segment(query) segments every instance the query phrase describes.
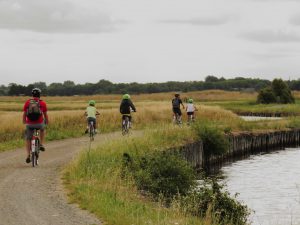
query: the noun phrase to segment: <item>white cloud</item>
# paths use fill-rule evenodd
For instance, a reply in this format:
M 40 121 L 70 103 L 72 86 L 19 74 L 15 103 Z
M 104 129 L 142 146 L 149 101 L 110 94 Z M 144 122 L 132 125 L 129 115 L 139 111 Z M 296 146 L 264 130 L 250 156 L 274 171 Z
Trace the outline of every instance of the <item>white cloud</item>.
M 205 16 L 189 19 L 183 19 L 177 20 L 179 19 L 169 20 L 163 20 L 159 22 L 166 23 L 183 24 L 187 24 L 201 26 L 214 26 L 223 25 L 229 23 L 233 18 L 233 16 L 225 15 L 221 16 Z
M 93 9 L 89 9 L 75 5 L 72 1 L 62 0 L 28 0 L 24 1 L 20 0 L 0 0 L 0 28 L 5 29 L 28 30 L 37 32 L 54 33 L 93 33 L 111 31 L 114 24 L 110 17 L 106 13 Z
M 260 30 L 256 31 L 246 32 L 240 35 L 242 38 L 253 41 L 264 43 L 275 43 L 273 42 L 281 43 L 300 42 L 300 35 L 296 33 L 291 31 L 279 30 L 276 31 L 272 30 Z

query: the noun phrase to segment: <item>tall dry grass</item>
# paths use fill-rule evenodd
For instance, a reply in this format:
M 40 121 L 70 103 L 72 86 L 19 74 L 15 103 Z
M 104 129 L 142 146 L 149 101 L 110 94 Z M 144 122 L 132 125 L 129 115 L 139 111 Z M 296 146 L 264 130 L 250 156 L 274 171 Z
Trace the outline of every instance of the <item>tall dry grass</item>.
M 50 123 L 47 132 L 47 139 L 52 140 L 64 138 L 81 136 L 86 125 L 85 119 L 83 115 L 89 99 L 95 99 L 97 103 L 96 105 L 101 114 L 98 120 L 99 129 L 103 132 L 108 132 L 120 129 L 121 117 L 119 113 L 120 95 L 98 95 L 96 96 L 49 97 L 44 98 L 48 105 Z M 245 122 L 231 112 L 222 108 L 221 107 L 241 109 L 249 99 L 255 98 L 255 94 L 251 93 L 230 92 L 215 90 L 207 91 L 182 93 L 182 99 L 190 97 L 194 99 L 199 110 L 196 114 L 197 119 L 204 119 L 218 122 L 221 126 L 234 131 L 245 130 L 282 129 L 286 128 L 289 124 L 288 120 L 276 121 Z M 149 94 L 133 95 L 132 98 L 137 108 L 137 113 L 133 114 L 134 127 L 138 129 L 172 122 L 171 100 L 174 93 L 160 93 L 158 94 Z M 23 141 L 24 127 L 22 123 L 22 109 L 25 101 L 28 97 L 2 97 L 0 99 L 0 150 L 3 150 L 16 147 L 21 145 Z M 198 102 L 209 101 L 204 104 L 216 105 L 221 103 L 222 107 L 214 106 L 204 106 Z M 299 109 L 296 105 L 290 110 Z M 184 112 L 183 121 L 187 119 Z M 246 104 L 247 108 L 251 107 Z M 236 103 L 238 99 L 240 103 Z M 300 95 L 299 92 L 295 93 Z

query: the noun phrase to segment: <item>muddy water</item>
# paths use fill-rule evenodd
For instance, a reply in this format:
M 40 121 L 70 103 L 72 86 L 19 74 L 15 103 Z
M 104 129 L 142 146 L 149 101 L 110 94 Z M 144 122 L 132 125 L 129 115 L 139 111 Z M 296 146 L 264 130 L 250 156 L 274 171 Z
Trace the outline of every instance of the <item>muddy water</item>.
M 247 205 L 254 211 L 250 217 L 252 224 L 259 225 L 275 225 L 300 224 L 300 148 L 293 148 L 267 154 L 251 156 L 250 158 L 232 163 L 222 167 L 221 172 L 224 177 L 224 181 L 227 185 L 227 188 L 230 193 L 239 193 L 238 199 L 243 201 Z

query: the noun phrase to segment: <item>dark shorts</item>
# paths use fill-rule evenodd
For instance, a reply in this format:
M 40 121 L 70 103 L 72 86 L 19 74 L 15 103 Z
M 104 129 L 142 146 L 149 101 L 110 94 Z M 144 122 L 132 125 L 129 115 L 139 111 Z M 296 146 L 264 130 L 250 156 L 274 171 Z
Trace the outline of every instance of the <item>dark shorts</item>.
M 33 133 L 34 129 L 44 130 L 45 124 L 43 123 L 39 124 L 26 124 L 25 137 L 27 140 L 31 140 Z
M 87 117 L 87 121 L 88 127 L 91 121 L 93 122 L 93 126 L 95 130 L 97 127 L 96 122 L 96 118 L 91 117 Z
M 190 115 L 194 115 L 194 112 L 187 112 L 188 117 Z
M 125 120 L 126 117 L 130 118 L 129 119 L 130 122 L 132 119 L 133 118 L 129 115 L 122 115 L 122 121 Z
M 96 118 L 90 117 L 87 118 L 87 123 L 91 122 L 92 121 L 93 121 L 95 125 L 96 123 Z
M 180 117 L 182 114 L 181 109 L 179 108 L 173 108 L 173 112 L 174 114 L 178 114 Z

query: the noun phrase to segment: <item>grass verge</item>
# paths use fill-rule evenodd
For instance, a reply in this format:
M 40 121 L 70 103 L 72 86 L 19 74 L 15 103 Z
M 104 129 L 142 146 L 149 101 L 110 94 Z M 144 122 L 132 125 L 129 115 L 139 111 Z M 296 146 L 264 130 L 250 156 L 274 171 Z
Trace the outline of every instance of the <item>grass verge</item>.
M 122 138 L 108 143 L 91 150 L 84 151 L 64 170 L 64 179 L 66 187 L 70 190 L 69 194 L 71 201 L 79 204 L 84 209 L 91 211 L 108 224 L 123 225 L 130 225 L 134 224 L 138 225 L 149 224 L 161 225 L 168 224 L 187 224 L 191 225 L 206 224 L 219 224 L 214 218 L 214 214 L 211 212 L 200 217 L 189 213 L 193 207 L 187 204 L 182 206 L 183 201 L 177 198 L 166 206 L 166 202 L 164 198 L 159 198 L 159 192 L 155 191 L 155 197 L 140 189 L 135 180 L 135 176 L 141 178 L 148 169 L 160 160 L 153 158 L 153 154 L 159 154 L 167 149 L 174 148 L 187 143 L 195 141 L 197 137 L 195 132 L 187 127 L 180 128 L 176 126 L 161 126 L 160 128 L 146 131 L 143 137 Z M 147 166 L 143 168 L 143 164 L 138 163 L 140 168 L 133 176 L 124 175 L 124 153 L 146 162 Z M 154 167 L 154 172 L 162 171 L 165 172 L 166 161 L 162 160 L 165 164 L 161 170 Z M 212 211 L 210 204 L 205 204 L 206 211 Z M 147 180 L 147 188 L 151 188 L 151 181 Z M 143 157 L 147 155 L 151 155 L 150 161 Z M 153 179 L 145 175 L 145 179 Z M 160 174 L 161 178 L 165 177 Z M 174 182 L 169 180 L 170 183 Z

